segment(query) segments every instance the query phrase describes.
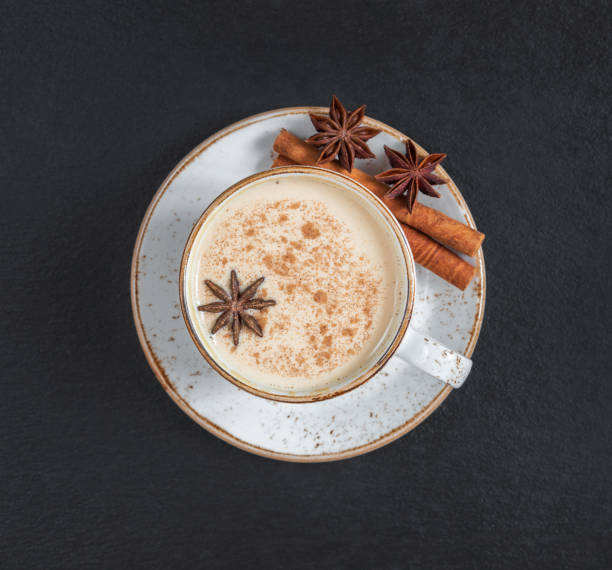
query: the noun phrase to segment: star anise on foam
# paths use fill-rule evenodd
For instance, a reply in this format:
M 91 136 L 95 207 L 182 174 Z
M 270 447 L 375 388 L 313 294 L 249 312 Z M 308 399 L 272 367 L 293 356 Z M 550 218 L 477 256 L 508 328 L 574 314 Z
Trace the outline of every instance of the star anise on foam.
M 411 213 L 419 191 L 427 195 L 439 198 L 440 194 L 434 189 L 433 185 L 445 184 L 447 180 L 432 173 L 435 169 L 445 158 L 447 154 L 431 154 L 424 157 L 419 157 L 416 147 L 410 139 L 406 143 L 406 156 L 384 145 L 384 149 L 392 168 L 376 175 L 377 179 L 393 185 L 386 196 L 393 198 L 405 193 L 407 208 Z
M 230 294 L 226 293 L 223 288 L 209 280 L 205 280 L 205 284 L 220 301 L 198 306 L 198 310 L 215 313 L 222 313 L 215 322 L 211 330 L 212 335 L 227 325 L 231 327 L 234 346 L 238 346 L 241 329 L 243 324 L 259 336 L 263 337 L 263 332 L 257 320 L 245 311 L 252 309 L 260 310 L 276 304 L 275 300 L 266 300 L 259 298 L 252 299 L 265 277 L 261 277 L 249 285 L 244 291 L 240 292 L 239 283 L 236 272 L 232 269 L 230 281 Z
M 365 126 L 360 126 L 365 114 L 366 105 L 364 105 L 349 113 L 335 95 L 333 95 L 328 116 L 309 114 L 311 121 L 318 133 L 308 138 L 306 142 L 314 146 L 323 148 L 315 164 L 322 164 L 332 161 L 337 156 L 340 163 L 347 171 L 352 171 L 355 158 L 375 158 L 366 141 L 380 133 L 380 130 Z

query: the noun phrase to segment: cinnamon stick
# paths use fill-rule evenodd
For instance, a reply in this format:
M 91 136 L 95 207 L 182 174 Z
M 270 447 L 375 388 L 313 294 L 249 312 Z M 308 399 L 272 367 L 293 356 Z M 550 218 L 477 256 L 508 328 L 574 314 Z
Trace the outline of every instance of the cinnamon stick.
M 271 166 L 273 168 L 285 166 L 289 166 L 298 165 L 298 163 L 282 155 L 277 155 L 273 162 Z
M 421 265 L 460 289 L 464 291 L 476 273 L 476 268 L 450 250 L 433 240 L 423 233 L 403 223 L 400 223 L 414 256 L 415 262 Z M 273 162 L 272 167 L 296 165 L 298 163 L 280 154 Z
M 461 290 L 465 290 L 474 276 L 477 268 L 470 264 L 453 252 L 430 238 L 423 233 L 401 222 L 401 226 L 408 241 L 416 262 Z
M 416 202 L 411 214 L 401 198 L 389 199 L 384 197 L 389 189 L 386 185 L 367 173 L 355 168 L 350 173 L 341 166 L 337 161 L 323 164 L 325 168 L 350 176 L 365 186 L 382 200 L 400 221 L 409 225 L 423 232 L 446 246 L 453 248 L 472 257 L 476 255 L 486 235 L 432 208 Z M 314 166 L 319 155 L 318 150 L 286 130 L 282 129 L 275 141 L 273 147 L 278 154 L 284 156 L 298 164 Z

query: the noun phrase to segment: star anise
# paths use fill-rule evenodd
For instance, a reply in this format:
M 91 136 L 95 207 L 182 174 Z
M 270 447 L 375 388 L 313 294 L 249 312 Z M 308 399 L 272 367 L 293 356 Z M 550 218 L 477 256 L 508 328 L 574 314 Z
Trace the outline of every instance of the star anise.
M 334 94 L 333 96 L 328 117 L 309 113 L 311 121 L 318 133 L 308 138 L 306 142 L 314 146 L 323 148 L 316 164 L 321 164 L 332 161 L 337 156 L 341 165 L 348 171 L 352 170 L 355 158 L 375 158 L 366 141 L 380 133 L 380 130 L 365 126 L 359 126 L 364 117 L 366 106 L 364 105 L 349 113 Z
M 447 154 L 431 154 L 424 157 L 419 157 L 416 147 L 410 139 L 406 143 L 406 156 L 384 145 L 384 149 L 392 168 L 375 176 L 377 179 L 389 184 L 394 184 L 385 196 L 393 198 L 406 192 L 406 205 L 411 213 L 419 191 L 433 197 L 440 197 L 439 193 L 434 189 L 432 185 L 446 184 L 447 180 L 432 173 L 435 169 L 445 158 Z
M 236 272 L 232 269 L 230 283 L 231 294 L 226 293 L 223 288 L 209 280 L 205 280 L 205 284 L 221 300 L 196 307 L 201 311 L 217 313 L 222 313 L 215 322 L 211 330 L 212 335 L 227 325 L 231 327 L 234 345 L 238 345 L 241 328 L 243 324 L 259 336 L 263 336 L 262 330 L 256 319 L 245 311 L 252 309 L 259 310 L 276 304 L 275 300 L 266 300 L 259 298 L 252 298 L 265 278 L 261 277 L 252 283 L 241 293 Z

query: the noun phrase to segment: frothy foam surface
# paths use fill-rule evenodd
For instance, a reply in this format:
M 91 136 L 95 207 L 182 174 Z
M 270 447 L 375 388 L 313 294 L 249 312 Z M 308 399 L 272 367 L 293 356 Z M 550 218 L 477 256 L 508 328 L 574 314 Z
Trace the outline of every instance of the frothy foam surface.
M 187 294 L 189 309 L 199 337 L 220 365 L 246 383 L 269 390 L 298 393 L 311 393 L 327 389 L 368 369 L 390 342 L 401 321 L 407 286 L 401 249 L 381 214 L 367 207 L 365 198 L 325 180 L 305 175 L 263 180 L 237 192 L 205 222 L 194 243 L 188 273 Z M 263 328 L 264 336 L 260 338 L 243 326 L 238 347 L 233 345 L 229 326 L 212 335 L 208 332 L 219 315 L 197 311 L 197 306 L 218 300 L 203 283 L 208 278 L 228 291 L 231 269 L 236 270 L 242 290 L 261 275 L 266 279 L 255 296 L 277 301 L 275 306 L 259 311 L 250 311 Z

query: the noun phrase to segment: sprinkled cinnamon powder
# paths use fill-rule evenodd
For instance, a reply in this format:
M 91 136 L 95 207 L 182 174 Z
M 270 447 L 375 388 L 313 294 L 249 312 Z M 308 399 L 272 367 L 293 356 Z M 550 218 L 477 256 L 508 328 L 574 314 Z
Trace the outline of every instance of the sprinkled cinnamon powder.
M 307 222 L 301 227 L 301 231 L 303 236 L 308 239 L 315 239 L 319 237 L 321 233 L 317 226 L 312 222 Z
M 350 357 L 358 352 L 370 336 L 371 315 L 380 304 L 380 270 L 368 259 L 356 253 L 350 228 L 330 213 L 324 203 L 312 200 L 277 200 L 272 202 L 250 203 L 232 214 L 232 224 L 217 234 L 202 255 L 200 263 L 200 277 L 224 284 L 232 268 L 239 270 L 241 279 L 245 283 L 264 275 L 266 279 L 262 294 L 277 301 L 277 305 L 259 312 L 257 316 L 265 335 L 261 338 L 243 333 L 236 354 L 266 374 L 288 377 L 316 377 L 344 364 Z M 215 342 L 231 343 L 230 330 L 224 329 L 216 333 Z M 216 300 L 203 288 L 200 304 Z M 202 315 L 208 328 L 217 316 L 207 313 Z
M 314 301 L 318 303 L 326 303 L 327 301 L 327 294 L 325 291 L 319 290 L 314 294 Z

